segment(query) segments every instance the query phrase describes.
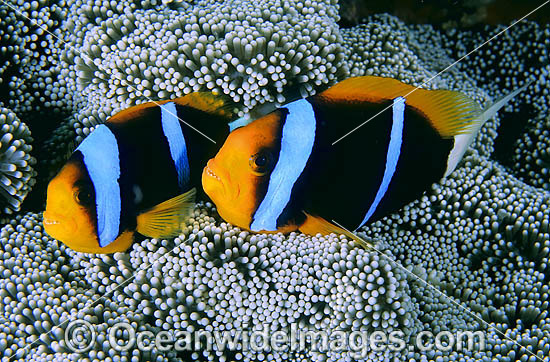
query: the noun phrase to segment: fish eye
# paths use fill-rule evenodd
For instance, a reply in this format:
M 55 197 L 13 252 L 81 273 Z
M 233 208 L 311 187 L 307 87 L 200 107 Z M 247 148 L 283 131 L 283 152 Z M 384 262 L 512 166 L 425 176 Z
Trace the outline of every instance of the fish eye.
M 260 175 L 263 175 L 268 172 L 271 165 L 271 157 L 269 153 L 265 151 L 262 151 L 252 156 L 249 163 L 254 173 L 256 173 Z
M 254 162 L 257 167 L 264 167 L 267 165 L 268 161 L 268 160 L 267 156 L 263 155 L 259 155 L 259 156 L 255 158 Z
M 83 186 L 77 189 L 74 194 L 74 198 L 77 203 L 82 206 L 89 206 L 92 204 L 93 198 L 92 191 L 89 187 Z

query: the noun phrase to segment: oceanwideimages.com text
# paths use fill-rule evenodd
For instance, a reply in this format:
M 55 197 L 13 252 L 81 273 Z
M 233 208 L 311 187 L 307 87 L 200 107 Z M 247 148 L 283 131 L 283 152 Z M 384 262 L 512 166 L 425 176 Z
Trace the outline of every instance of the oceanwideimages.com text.
M 114 325 L 108 329 L 108 341 L 111 348 L 118 351 L 126 351 L 137 347 L 140 351 L 200 351 L 204 350 L 265 352 L 269 351 L 322 352 L 347 352 L 354 358 L 363 358 L 369 353 L 387 351 L 398 352 L 406 349 L 424 352 L 436 350 L 441 351 L 483 351 L 485 347 L 485 334 L 480 331 L 461 331 L 457 332 L 443 331 L 435 334 L 429 331 L 422 331 L 407 339 L 401 330 L 368 332 L 364 331 L 318 330 L 303 330 L 293 323 L 288 330 L 271 330 L 268 324 L 249 330 L 208 330 L 182 331 L 160 331 L 156 333 L 147 330 L 137 331 L 132 325 L 122 322 Z M 68 324 L 65 330 L 65 345 L 75 352 L 83 352 L 92 348 L 96 342 L 97 334 L 93 325 L 85 320 L 77 320 Z

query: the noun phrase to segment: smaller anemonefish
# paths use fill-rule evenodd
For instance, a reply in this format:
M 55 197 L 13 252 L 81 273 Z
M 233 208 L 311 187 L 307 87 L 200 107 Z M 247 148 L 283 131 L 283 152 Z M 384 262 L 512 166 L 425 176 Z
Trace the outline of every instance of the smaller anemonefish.
M 308 235 L 336 233 L 350 236 L 361 244 L 367 244 L 347 230 L 355 230 L 396 210 L 418 197 L 434 183 L 451 173 L 455 168 L 482 125 L 523 88 L 516 90 L 483 111 L 473 100 L 458 92 L 443 90 L 422 90 L 390 78 L 368 76 L 347 79 L 317 95 L 289 103 L 277 110 L 233 131 L 215 157 L 208 162 L 202 174 L 203 189 L 215 204 L 221 217 L 232 224 L 256 232 L 290 232 L 298 229 Z M 338 138 L 351 130 L 355 131 L 336 143 Z
M 195 187 L 199 186 L 202 170 L 208 159 L 213 157 L 229 133 L 228 123 L 231 119 L 231 104 L 221 97 L 208 93 L 198 92 L 173 100 L 146 103 L 123 110 L 95 129 L 77 148 L 64 166 L 48 185 L 46 207 L 43 224 L 46 232 L 76 251 L 94 253 L 112 253 L 126 250 L 132 243 L 136 232 L 153 238 L 170 237 L 179 234 L 194 205 Z

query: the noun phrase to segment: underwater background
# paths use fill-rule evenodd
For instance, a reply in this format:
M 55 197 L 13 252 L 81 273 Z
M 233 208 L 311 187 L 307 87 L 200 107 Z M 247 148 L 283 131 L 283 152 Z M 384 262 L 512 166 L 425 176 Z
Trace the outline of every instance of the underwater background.
M 545 2 L 487 0 L 445 1 L 225 0 L 175 1 L 101 0 L 0 0 L 0 242 L 0 355 L 3 361 L 242 361 L 550 361 L 550 60 L 550 5 L 546 5 L 525 20 L 502 32 L 516 20 Z M 443 71 L 423 88 L 459 90 L 485 106 L 528 81 L 533 82 L 493 119 L 486 123 L 458 169 L 398 212 L 363 228 L 363 235 L 376 241 L 377 252 L 361 249 L 343 237 L 310 237 L 296 232 L 288 236 L 253 234 L 223 222 L 209 202 L 199 203 L 185 233 L 172 240 L 143 239 L 123 254 L 97 255 L 77 253 L 43 233 L 42 219 L 47 181 L 60 169 L 70 151 L 96 127 L 115 113 L 138 103 L 182 96 L 194 91 L 215 90 L 228 95 L 240 105 L 240 115 L 266 102 L 282 104 L 293 95 L 311 96 L 350 76 L 375 75 L 391 77 L 418 86 Z M 292 328 L 349 331 L 402 331 L 408 340 L 423 331 L 483 331 L 487 345 L 484 350 L 372 350 L 357 359 L 345 351 L 216 349 L 207 347 L 185 351 L 131 348 L 119 352 L 108 343 L 110 327 L 125 321 L 138 331 L 239 331 L 266 324 L 271 332 Z M 67 326 L 76 319 L 88 322 L 94 329 L 90 346 L 78 351 L 66 341 Z M 502 31 L 500 35 L 446 71 L 447 67 Z M 117 339 L 130 338 L 122 332 Z

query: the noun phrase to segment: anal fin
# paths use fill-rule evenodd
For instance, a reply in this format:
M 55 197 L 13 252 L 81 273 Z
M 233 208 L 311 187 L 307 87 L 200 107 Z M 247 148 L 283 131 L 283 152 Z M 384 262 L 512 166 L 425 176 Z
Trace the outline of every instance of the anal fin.
M 306 216 L 306 221 L 298 229 L 303 233 L 309 235 L 315 235 L 319 233 L 323 235 L 328 235 L 331 233 L 342 234 L 351 239 L 366 249 L 372 249 L 373 245 L 369 242 L 361 238 L 357 235 L 320 217 L 311 215 L 305 212 L 304 213 Z
M 180 234 L 184 226 L 186 221 L 190 216 L 193 210 L 196 193 L 196 189 L 194 188 L 189 191 L 159 204 L 137 216 L 137 226 L 136 231 L 143 235 L 153 238 L 167 238 L 176 236 Z

